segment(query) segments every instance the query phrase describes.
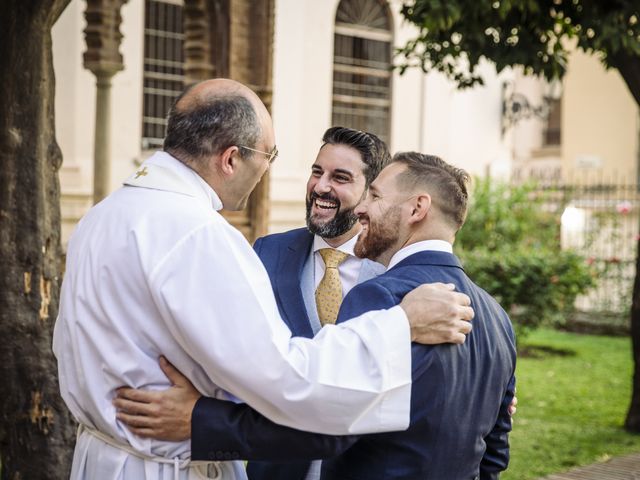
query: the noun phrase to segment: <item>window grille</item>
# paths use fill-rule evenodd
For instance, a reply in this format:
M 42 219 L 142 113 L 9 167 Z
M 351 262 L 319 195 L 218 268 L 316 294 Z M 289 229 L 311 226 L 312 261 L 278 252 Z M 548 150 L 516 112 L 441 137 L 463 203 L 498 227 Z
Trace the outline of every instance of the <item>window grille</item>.
M 162 146 L 166 125 L 166 116 L 175 98 L 180 94 L 184 87 L 184 50 L 183 9 L 181 2 L 165 0 L 145 0 L 144 56 L 143 93 L 143 116 L 142 149 L 154 149 Z
M 544 145 L 549 146 L 561 145 L 561 118 L 562 114 L 561 107 L 561 98 L 557 99 L 551 99 L 549 107 L 549 112 L 544 131 Z
M 368 131 L 376 134 L 388 143 L 390 130 L 392 33 L 391 18 L 387 4 L 382 0 L 342 0 L 337 9 L 335 26 L 334 47 L 332 112 L 332 124 Z

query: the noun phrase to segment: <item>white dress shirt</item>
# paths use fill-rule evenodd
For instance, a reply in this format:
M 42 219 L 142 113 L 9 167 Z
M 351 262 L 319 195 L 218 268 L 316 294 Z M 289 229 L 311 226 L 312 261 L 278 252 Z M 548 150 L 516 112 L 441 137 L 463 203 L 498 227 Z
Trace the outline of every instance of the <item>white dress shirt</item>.
M 453 253 L 452 243 L 442 240 L 424 240 L 406 246 L 397 251 L 392 257 L 387 268 L 389 270 L 409 256 L 422 251 L 438 251 L 450 253 Z
M 190 456 L 190 442 L 177 443 L 138 438 L 116 420 L 112 400 L 119 386 L 149 389 L 167 389 L 170 384 L 158 366 L 158 357 L 163 353 L 206 396 L 227 398 L 226 391 L 244 400 L 273 421 L 296 428 L 331 434 L 341 434 L 404 429 L 408 426 L 411 379 L 410 331 L 402 308 L 368 313 L 344 325 L 326 327 L 313 339 L 294 337 L 280 317 L 266 270 L 245 238 L 216 211 L 222 206 L 217 195 L 196 173 L 162 151 L 149 159 L 120 189 L 91 209 L 78 225 L 69 243 L 58 318 L 55 327 L 53 348 L 58 361 L 60 387 L 63 398 L 78 422 L 90 428 L 78 436 L 71 479 L 118 479 L 203 478 L 192 468 L 177 468 L 141 456 L 186 459 Z M 242 462 L 222 462 L 220 479 L 245 479 Z

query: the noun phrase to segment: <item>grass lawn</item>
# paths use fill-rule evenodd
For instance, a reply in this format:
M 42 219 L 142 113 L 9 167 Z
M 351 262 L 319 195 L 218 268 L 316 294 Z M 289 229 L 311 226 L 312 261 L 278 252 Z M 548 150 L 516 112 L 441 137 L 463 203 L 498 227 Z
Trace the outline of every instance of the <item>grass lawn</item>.
M 631 355 L 631 343 L 629 338 L 584 335 L 540 329 L 527 338 L 526 345 L 547 347 L 564 352 L 564 355 L 534 349 L 537 357 L 519 357 L 517 368 L 517 394 L 519 403 L 511 436 L 511 460 L 509 469 L 500 477 L 504 480 L 524 480 L 566 470 L 574 466 L 589 464 L 622 454 L 640 451 L 640 435 L 627 434 L 621 427 L 630 401 L 632 368 Z

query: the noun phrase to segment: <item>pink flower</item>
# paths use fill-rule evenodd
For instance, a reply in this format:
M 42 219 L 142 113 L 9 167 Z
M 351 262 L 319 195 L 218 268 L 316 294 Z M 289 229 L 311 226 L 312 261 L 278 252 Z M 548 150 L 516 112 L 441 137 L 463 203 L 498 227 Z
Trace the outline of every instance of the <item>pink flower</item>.
M 592 265 L 595 261 L 595 257 L 588 257 L 586 260 L 587 265 Z
M 631 211 L 632 207 L 632 206 L 631 202 L 625 200 L 617 204 L 616 208 L 617 212 L 624 215 L 629 213 Z

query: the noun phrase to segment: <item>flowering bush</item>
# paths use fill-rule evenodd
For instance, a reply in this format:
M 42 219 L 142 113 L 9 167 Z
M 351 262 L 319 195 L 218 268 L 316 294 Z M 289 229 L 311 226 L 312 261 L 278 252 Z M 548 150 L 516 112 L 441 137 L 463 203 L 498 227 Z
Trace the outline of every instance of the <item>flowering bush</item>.
M 561 250 L 559 238 L 559 219 L 553 213 L 546 211 L 544 199 L 532 184 L 521 186 L 512 186 L 502 183 L 495 183 L 487 179 L 476 179 L 467 221 L 457 236 L 456 249 L 463 262 L 465 270 L 472 279 L 496 298 L 510 315 L 520 339 L 529 331 L 541 325 L 560 322 L 573 307 L 576 297 L 594 284 L 594 273 L 583 257 L 572 251 Z

